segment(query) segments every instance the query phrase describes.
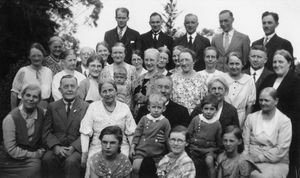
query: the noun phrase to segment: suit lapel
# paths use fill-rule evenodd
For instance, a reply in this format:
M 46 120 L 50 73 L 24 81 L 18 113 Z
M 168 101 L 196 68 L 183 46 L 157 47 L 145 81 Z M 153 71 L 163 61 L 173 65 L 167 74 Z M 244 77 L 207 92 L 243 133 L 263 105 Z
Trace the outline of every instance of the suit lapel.
M 223 34 L 222 33 L 220 34 L 216 37 L 216 39 L 217 37 L 216 42 L 220 44 L 216 45 L 219 46 L 219 50 L 221 54 L 220 55 L 220 56 L 224 56 L 225 54 L 225 50 L 223 44 Z
M 228 49 L 226 50 L 226 54 L 230 52 L 228 51 L 232 51 L 230 50 L 234 49 L 235 41 L 239 40 L 238 39 L 238 35 L 236 31 L 234 31 L 233 36 L 229 45 Z
M 75 100 L 69 114 L 67 121 L 67 129 L 68 129 L 73 121 L 74 120 L 78 117 L 78 113 L 80 113 L 81 107 L 80 108 L 80 103 L 78 98 L 75 98 Z
M 67 121 L 68 117 L 67 119 L 67 114 L 66 110 L 65 105 L 62 99 L 58 102 L 58 104 L 55 110 L 56 110 L 57 114 L 58 115 L 60 119 L 63 123 L 66 128 L 67 125 Z

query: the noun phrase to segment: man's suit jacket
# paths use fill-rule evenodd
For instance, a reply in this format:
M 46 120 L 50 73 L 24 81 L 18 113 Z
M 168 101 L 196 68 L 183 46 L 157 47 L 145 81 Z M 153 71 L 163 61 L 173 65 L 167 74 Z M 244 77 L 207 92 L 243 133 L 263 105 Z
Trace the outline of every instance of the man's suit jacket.
M 204 54 L 204 49 L 209 46 L 210 46 L 210 40 L 204 37 L 199 34 L 197 34 L 193 43 L 193 47 L 192 49 L 196 54 L 196 61 L 194 65 L 194 69 L 197 71 L 199 71 L 205 69 Z M 185 36 L 180 37 L 177 39 L 175 39 L 174 46 L 181 45 L 185 47 L 188 47 L 187 34 L 183 35 Z
M 223 33 L 219 34 L 216 34 L 213 38 L 211 44 L 213 46 L 217 49 L 219 54 L 219 58 L 217 64 L 217 69 L 223 71 L 223 72 L 227 72 L 227 57 L 229 53 L 234 51 L 236 52 L 240 52 L 242 55 L 243 64 L 246 65 L 248 65 L 248 57 L 250 49 L 250 40 L 248 36 L 235 30 L 234 31 L 234 32 L 229 46 L 227 50 L 224 49 L 223 42 Z
M 189 115 L 187 108 L 174 102 L 170 100 L 166 107 L 166 109 L 163 113 L 164 116 L 169 120 L 171 127 L 172 128 L 173 128 L 178 125 L 188 126 L 190 122 L 190 118 Z M 143 116 L 149 113 L 146 104 L 139 109 L 136 119 L 137 124 Z
M 223 108 L 221 113 L 220 116 L 219 120 L 221 124 L 223 131 L 227 126 L 231 125 L 235 125 L 239 126 L 239 121 L 237 111 L 235 107 L 225 101 L 223 101 Z M 201 105 L 197 105 L 191 114 L 191 118 L 193 118 L 199 114 L 203 113 L 202 112 L 201 107 Z
M 50 103 L 47 110 L 43 127 L 43 141 L 46 146 L 51 149 L 56 145 L 68 146 L 72 146 L 79 152 L 81 152 L 80 132 L 79 131 L 81 121 L 85 114 L 89 104 L 77 97 L 76 98 L 70 111 L 69 116 L 67 116 L 66 106 L 62 99 L 54 102 Z
M 154 48 L 158 49 L 159 47 L 166 46 L 170 51 L 172 54 L 173 44 L 173 39 L 169 36 L 161 31 L 160 31 L 158 39 L 156 43 L 152 36 L 153 34 L 152 30 L 150 30 L 150 31 L 141 35 L 141 50 L 143 54 L 145 50 L 149 48 Z M 167 69 L 168 70 L 174 68 L 174 63 L 172 59 L 172 55 L 170 55 L 169 58 L 169 62 L 166 67 Z
M 274 53 L 279 49 L 283 49 L 287 50 L 293 57 L 293 48 L 291 42 L 287 40 L 278 36 L 275 34 L 269 41 L 265 46 L 267 49 L 267 53 L 268 59 L 266 64 L 265 65 L 269 70 L 273 71 L 273 65 L 272 67 Z M 252 46 L 257 45 L 263 45 L 264 39 L 265 38 L 262 38 L 252 43 Z
M 113 46 L 116 42 L 121 42 L 125 45 L 126 49 L 126 53 L 125 62 L 131 64 L 132 51 L 138 49 L 140 50 L 141 49 L 140 36 L 139 32 L 136 31 L 128 27 L 127 28 L 121 40 L 119 40 L 118 31 L 117 33 L 117 28 L 115 28 L 106 32 L 104 37 L 104 41 L 108 43 L 110 53 Z M 107 60 L 110 64 L 114 62 L 113 61 L 111 57 Z
M 256 88 L 256 101 L 253 107 L 253 112 L 255 112 L 259 110 L 260 110 L 259 101 L 259 91 L 258 91 L 261 87 L 261 85 L 268 76 L 273 74 L 274 73 L 265 67 L 262 72 L 259 78 L 255 80 L 257 81 L 255 82 Z M 251 68 L 247 68 L 247 69 L 243 71 L 245 73 L 251 76 L 250 69 Z

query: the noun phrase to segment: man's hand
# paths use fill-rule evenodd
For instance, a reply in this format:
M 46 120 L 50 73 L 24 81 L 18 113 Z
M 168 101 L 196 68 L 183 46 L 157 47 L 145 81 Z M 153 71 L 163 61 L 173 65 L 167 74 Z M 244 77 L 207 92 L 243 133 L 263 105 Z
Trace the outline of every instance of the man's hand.
M 163 130 L 159 130 L 159 132 L 157 133 L 155 141 L 158 142 L 162 143 L 166 142 L 165 138 L 165 134 Z
M 65 150 L 67 150 L 66 156 L 68 157 L 69 156 L 75 151 L 75 148 L 72 146 L 68 146 L 70 147 L 64 147 Z
M 57 156 L 66 157 L 67 155 L 68 150 L 66 148 L 68 147 L 64 147 L 62 146 L 56 145 L 54 148 L 54 152 Z

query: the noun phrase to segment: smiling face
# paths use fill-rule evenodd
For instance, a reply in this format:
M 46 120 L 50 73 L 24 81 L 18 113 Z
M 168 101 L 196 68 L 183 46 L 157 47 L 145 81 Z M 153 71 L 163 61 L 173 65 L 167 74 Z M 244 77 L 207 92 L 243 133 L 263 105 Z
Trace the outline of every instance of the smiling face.
M 174 62 L 176 67 L 179 67 L 180 66 L 180 62 L 179 58 L 180 50 L 174 49 L 176 50 L 173 50 L 172 58 Z
M 156 70 L 156 68 L 158 60 L 157 58 L 158 56 L 150 52 L 146 53 L 145 52 L 144 60 L 145 66 L 148 71 L 151 72 L 155 70 Z
M 61 93 L 64 99 L 68 101 L 72 101 L 75 97 L 77 92 L 78 86 L 77 81 L 74 77 L 72 78 L 63 78 L 61 81 L 60 85 L 59 90 Z
M 155 83 L 156 90 L 166 97 L 168 101 L 170 99 L 172 91 L 172 81 L 170 79 L 166 78 L 159 78 L 161 79 L 157 79 L 156 78 Z
M 181 52 L 179 58 L 181 65 L 182 71 L 185 73 L 187 73 L 191 71 L 192 69 L 193 71 L 194 63 L 194 62 L 191 54 L 186 52 L 182 52 L 182 54 Z
M 122 144 L 118 142 L 120 141 L 116 138 L 116 136 L 112 134 L 106 134 L 108 135 L 104 135 L 101 141 L 102 148 L 102 152 L 103 156 L 107 158 L 111 158 L 115 157 L 118 153 L 118 151 L 121 145 Z
M 249 54 L 249 59 L 251 66 L 254 70 L 257 70 L 263 68 L 265 64 L 267 61 L 267 56 L 265 52 L 260 50 L 256 50 L 252 49 Z
M 186 137 L 184 133 L 182 132 L 171 132 L 170 134 L 169 141 L 169 145 L 172 153 L 176 155 L 179 155 L 184 152 L 186 145 L 187 147 Z
M 149 23 L 151 27 L 151 29 L 155 32 L 159 32 L 157 31 L 161 30 L 162 20 L 159 15 L 155 15 L 151 17 L 150 16 L 150 20 Z
M 40 92 L 39 90 L 27 89 L 23 96 L 22 97 L 22 101 L 23 107 L 27 110 L 31 110 L 35 109 L 40 101 Z
M 116 90 L 111 83 L 106 82 L 106 83 L 103 84 L 101 88 L 100 94 L 103 99 L 103 102 L 108 104 L 109 105 L 113 103 L 114 101 L 115 103 L 115 99 L 117 92 Z
M 215 50 L 207 50 L 205 53 L 204 59 L 206 67 L 207 68 L 211 68 L 209 69 L 214 68 L 216 67 L 217 58 L 217 54 Z
M 263 90 L 260 95 L 259 97 L 259 101 L 260 107 L 262 111 L 262 112 L 267 113 L 275 109 L 278 102 L 278 100 L 273 98 L 270 94 L 270 92 L 266 90 Z
M 142 58 L 138 55 L 137 54 L 133 54 L 132 57 L 131 62 L 133 66 L 135 66 L 136 69 L 140 69 L 142 66 L 143 62 Z
M 241 143 L 242 145 L 242 140 L 237 138 L 234 134 L 233 132 L 228 132 L 230 133 L 225 133 L 223 136 L 223 143 L 226 153 L 235 153 L 233 152 L 237 153 L 238 151 L 238 147 Z
M 53 41 L 55 42 L 52 42 L 49 46 L 50 53 L 54 56 L 57 57 L 61 54 L 63 50 L 63 46 L 62 42 L 58 41 Z
M 281 77 L 286 75 L 288 72 L 290 68 L 291 63 L 283 56 L 279 54 L 276 54 L 273 58 L 273 68 L 276 74 Z
M 263 29 L 265 33 L 265 35 L 270 35 L 275 32 L 276 27 L 278 26 L 278 22 L 276 22 L 272 15 L 266 15 L 268 16 L 264 16 L 262 19 L 262 23 Z
M 83 48 L 82 50 L 81 48 L 80 54 L 80 58 L 83 65 L 86 66 L 87 61 L 89 57 L 93 55 L 93 53 L 94 53 L 92 49 L 88 48 Z
M 185 17 L 184 25 L 186 30 L 188 34 L 194 34 L 192 33 L 196 32 L 196 30 L 198 26 L 198 18 L 196 16 L 192 15 L 189 15 Z
M 239 57 L 234 56 L 230 56 L 228 60 L 229 75 L 230 74 L 232 76 L 236 76 L 240 75 L 243 67 L 241 59 L 237 58 Z
M 36 48 L 32 48 L 30 51 L 29 58 L 31 62 L 32 65 L 36 67 L 38 67 L 42 66 L 42 62 L 44 58 L 44 56 L 42 52 L 38 49 Z
M 88 67 L 89 71 L 89 73 L 92 77 L 97 78 L 99 77 L 102 70 L 102 65 L 99 60 L 95 60 L 91 62 L 90 62 Z
M 225 32 L 229 32 L 232 28 L 232 24 L 234 20 L 234 19 L 230 14 L 229 12 L 226 12 L 219 15 L 219 20 L 220 26 L 223 30 Z
M 124 62 L 125 56 L 125 48 L 122 46 L 116 46 L 112 47 L 112 55 L 111 55 L 114 61 L 114 63 L 119 64 L 123 62 Z
M 107 48 L 103 45 L 99 45 L 96 50 L 97 50 L 97 53 L 102 57 L 105 62 L 106 62 L 110 53 L 109 52 L 108 48 Z

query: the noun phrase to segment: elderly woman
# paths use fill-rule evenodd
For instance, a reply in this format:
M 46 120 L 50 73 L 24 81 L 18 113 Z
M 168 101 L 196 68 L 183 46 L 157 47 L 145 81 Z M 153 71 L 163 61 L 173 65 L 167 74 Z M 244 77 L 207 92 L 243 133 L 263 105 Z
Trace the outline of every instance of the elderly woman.
M 244 122 L 248 114 L 251 113 L 253 104 L 255 104 L 256 96 L 256 91 L 255 84 L 253 79 L 250 75 L 242 73 L 243 64 L 242 61 L 242 57 L 240 53 L 236 52 L 231 52 L 230 54 L 229 52 L 229 57 L 227 62 L 228 68 L 229 69 L 228 73 L 224 74 L 224 77 L 227 82 L 229 86 L 229 90 L 228 94 L 225 98 L 226 101 L 231 104 L 236 108 L 238 113 L 239 121 L 241 128 L 244 126 Z
M 238 116 L 236 108 L 227 102 L 226 102 L 224 98 L 228 93 L 229 89 L 228 85 L 226 81 L 223 77 L 219 76 L 216 76 L 211 79 L 208 83 L 208 93 L 212 94 L 217 96 L 218 102 L 218 109 L 216 114 L 216 118 L 218 118 L 221 124 L 223 130 L 229 125 L 235 125 L 239 126 L 239 123 Z M 201 109 L 200 105 L 197 105 L 197 106 L 191 114 L 191 118 L 195 118 L 194 117 L 202 112 Z
M 181 72 L 182 71 L 181 66 L 179 59 L 179 54 L 180 54 L 182 49 L 184 49 L 184 46 L 179 45 L 177 46 L 176 46 L 173 48 L 172 59 L 175 65 L 175 68 L 170 70 L 169 72 L 171 72 L 173 74 L 179 72 Z
M 90 161 L 90 157 L 97 152 L 101 151 L 102 147 L 99 138 L 98 140 L 99 135 L 104 128 L 108 126 L 115 125 L 119 126 L 122 130 L 124 134 L 123 139 L 121 146 L 121 152 L 128 157 L 130 146 L 136 126 L 136 124 L 129 108 L 125 103 L 120 102 L 116 100 L 117 88 L 115 82 L 111 80 L 109 80 L 99 84 L 99 92 L 102 98 L 102 100 L 91 103 L 81 123 L 80 131 L 81 133 L 82 159 L 83 165 L 88 159 L 88 163 Z M 87 164 L 86 178 L 89 176 L 89 164 Z M 89 141 L 91 137 L 91 142 Z
M 142 54 L 141 54 L 140 50 L 135 50 L 132 52 L 132 56 L 131 61 L 132 65 L 136 68 L 136 74 L 138 78 L 144 74 L 147 73 L 147 70 L 144 69 L 143 64 L 143 59 L 141 57 Z
M 108 44 L 104 41 L 102 42 L 97 43 L 96 48 L 96 53 L 101 56 L 104 62 L 104 66 L 102 67 L 105 67 L 109 65 L 107 61 L 108 61 L 108 58 L 110 54 L 109 49 L 109 48 Z
M 90 76 L 89 75 L 89 72 L 87 62 L 88 58 L 95 54 L 95 52 L 92 48 L 88 47 L 82 47 L 80 50 L 79 56 L 80 60 L 81 61 L 77 61 L 76 68 L 75 70 L 81 73 L 86 77 Z
M 190 157 L 189 157 L 185 151 L 185 148 L 188 144 L 189 139 L 189 135 L 187 132 L 187 128 L 183 127 L 185 126 L 178 125 L 173 128 L 170 133 L 169 140 L 168 139 L 169 147 L 171 152 L 163 157 L 163 159 L 159 162 L 157 170 L 157 175 L 161 178 L 195 178 L 196 173 L 194 164 Z
M 42 66 L 42 63 L 44 59 L 45 54 L 45 50 L 41 44 L 37 43 L 33 43 L 30 47 L 29 52 L 29 58 L 31 62 L 32 63 L 28 66 L 22 67 L 17 73 L 13 81 L 11 92 L 11 109 L 13 109 L 18 106 L 21 96 L 20 94 L 23 87 L 28 84 L 35 84 L 41 87 L 41 99 L 40 106 L 44 109 L 46 109 L 51 94 L 51 90 L 52 74 L 51 70 L 47 67 Z
M 157 69 L 158 75 L 161 75 L 170 76 L 172 73 L 167 70 L 166 67 L 169 62 L 170 51 L 166 46 L 158 48 L 160 55 L 159 60 L 157 65 Z
M 291 141 L 292 135 L 292 128 L 290 119 L 279 110 L 276 106 L 278 102 L 277 91 L 273 88 L 269 87 L 262 90 L 259 97 L 259 102 L 261 110 L 249 115 L 246 120 L 244 130 L 243 136 L 245 147 L 244 153 L 250 156 L 252 159 L 260 169 L 263 172 L 261 173 L 254 171 L 251 176 L 253 178 L 263 178 L 267 177 L 278 178 L 284 178 L 287 176 L 289 169 L 289 149 Z
M 78 96 L 89 103 L 96 101 L 101 99 L 99 92 L 98 86 L 100 82 L 100 75 L 104 65 L 104 61 L 103 61 L 101 56 L 99 55 L 92 55 L 92 56 L 88 58 L 86 66 L 87 64 L 89 72 L 89 77 L 80 82 L 78 90 Z
M 130 174 L 132 170 L 132 167 L 128 157 L 121 153 L 120 153 L 123 136 L 121 128 L 117 126 L 108 126 L 101 131 L 99 138 L 101 142 L 102 147 L 102 151 L 99 152 L 92 156 L 90 164 L 91 169 L 91 173 L 90 178 L 107 177 L 130 178 Z
M 4 118 L 2 127 L 3 131 L 4 146 L 4 150 L 0 150 L 0 177 L 6 178 L 11 177 L 26 177 L 37 178 L 41 177 L 41 161 L 40 159 L 43 155 L 45 151 L 42 147 L 41 141 L 42 137 L 42 126 L 44 118 L 44 111 L 37 107 L 37 106 L 41 99 L 41 94 L 42 92 L 38 84 L 30 84 L 29 85 L 25 85 L 20 93 L 21 97 L 21 104 L 19 107 L 15 108 Z
M 274 74 L 267 77 L 262 84 L 259 91 L 266 87 L 274 87 L 277 91 L 279 100 L 278 101 L 277 108 L 291 119 L 292 124 L 293 128 L 293 137 L 291 145 L 290 153 L 290 171 L 294 173 L 294 166 L 298 165 L 299 170 L 300 161 L 299 152 L 300 149 L 298 145 L 300 145 L 300 129 L 299 125 L 300 107 L 300 79 L 291 67 L 292 63 L 293 63 L 293 59 L 289 52 L 285 50 L 279 50 L 274 53 L 273 64 Z
M 50 55 L 46 57 L 44 61 L 43 62 L 43 66 L 50 68 L 54 75 L 59 72 L 63 69 L 62 66 L 60 58 L 60 55 L 63 51 L 63 41 L 60 37 L 56 36 L 52 36 L 48 42 L 48 45 L 50 53 Z
M 189 113 L 191 113 L 198 103 L 199 104 L 201 103 L 200 102 L 207 92 L 207 88 L 204 79 L 200 77 L 200 75 L 193 69 L 195 61 L 195 52 L 187 48 L 186 48 L 181 51 L 179 58 L 181 64 L 182 72 L 176 73 L 171 76 L 172 77 L 173 85 L 173 101 L 184 106 L 188 109 Z

